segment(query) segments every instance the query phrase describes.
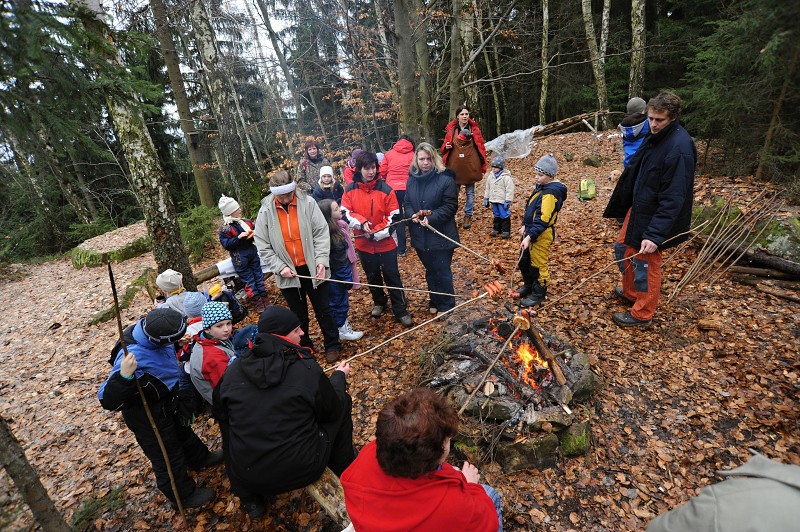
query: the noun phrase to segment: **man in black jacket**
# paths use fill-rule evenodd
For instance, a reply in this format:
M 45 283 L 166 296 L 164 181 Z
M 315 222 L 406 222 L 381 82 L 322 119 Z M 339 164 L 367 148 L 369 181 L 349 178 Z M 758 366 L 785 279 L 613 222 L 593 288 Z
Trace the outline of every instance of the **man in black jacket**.
M 651 131 L 621 176 L 603 216 L 607 218 L 625 217 L 617 242 L 625 246 L 615 246 L 618 261 L 624 258 L 622 286 L 615 287 L 615 295 L 633 305 L 629 311 L 613 313 L 612 319 L 620 326 L 650 326 L 659 301 L 662 263 L 661 251 L 686 240 L 690 226 L 693 198 L 694 172 L 697 160 L 696 151 L 692 138 L 678 122 L 680 114 L 680 98 L 673 93 L 665 92 L 653 98 L 647 104 L 648 123 Z
M 299 318 L 287 308 L 273 305 L 263 312 L 258 323 L 259 334 L 253 348 L 230 364 L 214 391 L 212 408 L 221 428 L 226 469 L 234 493 L 238 496 L 251 519 L 261 516 L 265 512 L 264 497 L 307 486 L 317 480 L 327 466 L 339 476 L 356 457 L 352 441 L 351 397 L 346 393 L 346 378 L 350 372 L 349 362 L 340 362 L 329 379 L 308 350 L 299 344 L 303 333 Z

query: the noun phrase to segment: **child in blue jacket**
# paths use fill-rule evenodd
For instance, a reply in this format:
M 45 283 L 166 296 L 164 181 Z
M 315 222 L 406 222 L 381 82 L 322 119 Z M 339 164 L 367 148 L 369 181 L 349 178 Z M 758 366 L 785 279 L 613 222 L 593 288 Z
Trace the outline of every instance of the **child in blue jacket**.
M 230 254 L 236 273 L 245 284 L 245 291 L 253 303 L 256 311 L 261 312 L 269 305 L 268 295 L 264 283 L 264 277 L 258 252 L 253 240 L 254 223 L 250 220 L 241 217 L 242 213 L 240 206 L 235 199 L 222 195 L 218 203 L 218 207 L 222 213 L 224 225 L 219 233 L 219 238 L 222 245 Z

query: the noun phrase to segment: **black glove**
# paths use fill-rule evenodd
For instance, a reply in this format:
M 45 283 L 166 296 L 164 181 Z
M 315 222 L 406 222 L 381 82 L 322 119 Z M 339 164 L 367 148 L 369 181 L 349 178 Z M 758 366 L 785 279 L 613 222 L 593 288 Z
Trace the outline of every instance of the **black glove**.
M 190 426 L 194 422 L 202 404 L 201 403 L 202 399 L 196 391 L 193 386 L 179 390 L 178 395 L 177 409 L 176 413 L 180 424 L 186 427 Z

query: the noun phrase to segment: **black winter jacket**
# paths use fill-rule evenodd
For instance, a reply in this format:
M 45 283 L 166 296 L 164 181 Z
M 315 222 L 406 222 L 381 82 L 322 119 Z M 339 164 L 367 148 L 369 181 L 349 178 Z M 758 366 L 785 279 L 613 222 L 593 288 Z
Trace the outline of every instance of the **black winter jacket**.
M 421 210 L 431 210 L 432 214 L 427 217 L 429 224 L 443 234 L 460 243 L 455 217 L 458 207 L 458 187 L 455 183 L 455 175 L 452 170 L 446 169 L 440 173 L 435 168 L 424 174 L 417 174 L 410 170 L 404 202 L 404 210 L 408 217 Z M 417 223 L 408 222 L 411 238 L 411 246 L 419 250 L 438 250 L 455 249 L 456 245 Z
M 230 365 L 215 389 L 213 397 L 213 412 L 220 423 L 225 440 L 227 465 L 236 477 L 266 493 L 279 493 L 303 487 L 317 480 L 326 466 L 325 450 L 327 437 L 318 424 L 336 420 L 346 400 L 345 375 L 338 370 L 328 378 L 308 350 L 275 335 L 258 334 L 254 347 Z
M 687 240 L 688 234 L 675 238 L 677 235 L 689 231 L 692 211 L 694 176 L 697 159 L 695 145 L 690 135 L 676 120 L 656 135 L 648 135 L 621 176 L 610 199 L 603 216 L 607 218 L 620 218 L 625 216 L 630 208 L 631 212 L 624 243 L 638 250 L 643 239 L 651 240 L 661 249 L 666 249 Z

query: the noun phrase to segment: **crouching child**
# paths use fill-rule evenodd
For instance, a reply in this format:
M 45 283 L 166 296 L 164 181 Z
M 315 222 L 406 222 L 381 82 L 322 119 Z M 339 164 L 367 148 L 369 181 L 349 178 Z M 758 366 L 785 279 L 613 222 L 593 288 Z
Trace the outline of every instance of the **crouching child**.
M 172 488 L 165 459 L 142 402 L 146 400 L 166 449 L 180 499 L 184 507 L 199 507 L 212 500 L 216 494 L 213 489 L 198 487 L 187 470 L 196 470 L 222 463 L 222 451 L 211 452 L 190 427 L 194 414 L 194 391 L 187 375 L 179 365 L 174 345 L 185 334 L 186 324 L 182 314 L 170 308 L 155 308 L 135 325 L 130 336 L 127 355 L 120 349 L 114 360 L 110 375 L 100 387 L 98 397 L 102 406 L 108 410 L 121 411 L 124 422 L 134 434 L 139 445 L 152 464 L 158 488 L 173 505 L 177 503 Z M 182 397 L 187 397 L 188 405 L 182 405 Z M 144 393 L 144 398 L 139 395 L 140 388 Z

